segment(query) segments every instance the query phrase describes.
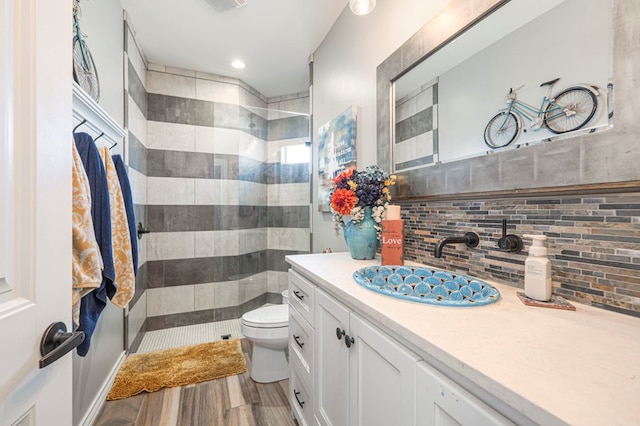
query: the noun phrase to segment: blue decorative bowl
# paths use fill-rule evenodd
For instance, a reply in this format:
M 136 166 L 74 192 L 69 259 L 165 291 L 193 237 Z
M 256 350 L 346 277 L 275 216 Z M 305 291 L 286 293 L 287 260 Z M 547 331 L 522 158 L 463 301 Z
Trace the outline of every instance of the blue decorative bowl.
M 353 278 L 358 284 L 373 291 L 389 296 L 410 301 L 435 305 L 464 307 L 486 305 L 497 301 L 500 296 L 499 291 L 488 283 L 466 275 L 449 272 L 434 268 L 402 266 L 372 266 L 359 269 L 353 273 Z

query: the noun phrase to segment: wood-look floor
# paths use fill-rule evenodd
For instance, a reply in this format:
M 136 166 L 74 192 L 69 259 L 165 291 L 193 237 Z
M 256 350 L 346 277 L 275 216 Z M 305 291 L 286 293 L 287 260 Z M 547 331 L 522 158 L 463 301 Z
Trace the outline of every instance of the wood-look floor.
M 206 382 L 180 387 L 167 388 L 151 393 L 145 393 L 125 399 L 106 402 L 95 423 L 96 426 L 115 425 L 182 426 L 190 425 L 213 426 L 251 426 L 256 425 L 277 426 L 298 425 L 291 416 L 288 398 L 288 380 L 267 384 L 256 383 L 249 377 L 250 366 L 251 342 L 241 338 L 243 351 L 247 364 L 247 372 L 242 374 Z

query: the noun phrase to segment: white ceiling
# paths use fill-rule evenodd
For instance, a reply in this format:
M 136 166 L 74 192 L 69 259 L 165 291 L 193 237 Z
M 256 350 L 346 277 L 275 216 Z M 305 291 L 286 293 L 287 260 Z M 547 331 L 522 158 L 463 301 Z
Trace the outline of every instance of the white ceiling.
M 127 12 L 138 42 L 148 61 L 157 64 L 217 74 L 241 79 L 267 97 L 271 97 L 304 91 L 308 89 L 308 58 L 317 48 L 347 4 L 347 0 L 251 0 L 243 7 L 219 13 L 204 0 L 121 0 L 122 6 Z M 246 64 L 246 69 L 238 70 L 230 66 L 233 59 L 242 59 Z

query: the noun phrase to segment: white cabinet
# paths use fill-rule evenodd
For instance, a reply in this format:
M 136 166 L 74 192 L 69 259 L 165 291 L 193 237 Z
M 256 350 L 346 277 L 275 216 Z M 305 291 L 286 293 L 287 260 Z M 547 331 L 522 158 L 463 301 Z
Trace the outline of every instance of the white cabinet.
M 414 425 L 415 402 L 414 397 L 416 364 L 419 358 L 397 342 L 322 291 L 315 289 L 315 317 L 316 355 L 315 359 L 316 403 L 315 416 L 320 425 L 360 425 L 364 426 L 387 425 Z
M 512 425 L 512 423 L 497 412 L 428 364 L 422 361 L 418 363 L 416 397 L 417 403 L 416 424 L 420 426 L 439 426 L 468 425 L 479 426 Z
M 445 375 L 423 361 L 403 344 L 401 338 L 396 339 L 377 327 L 375 322 L 345 306 L 299 273 L 289 270 L 290 331 L 289 354 L 291 372 L 289 397 L 293 413 L 301 425 L 399 426 L 508 425 L 510 421 Z
M 289 391 L 289 400 L 293 414 L 299 425 L 315 425 L 314 417 L 314 346 L 315 339 L 314 326 L 314 296 L 315 286 L 309 281 L 294 271 L 289 271 L 289 362 L 290 368 Z
M 359 426 L 380 425 L 413 425 L 415 417 L 415 393 L 416 367 L 419 357 L 356 314 L 351 312 L 349 330 L 355 341 L 350 349 L 350 424 Z
M 292 367 L 290 372 L 289 385 L 289 400 L 292 412 L 297 421 L 299 426 L 310 426 L 316 424 L 313 418 L 313 395 L 312 388 L 309 388 L 305 381 L 302 380 L 298 368 Z
M 353 338 L 347 334 L 349 327 L 349 310 L 322 291 L 317 289 L 315 295 L 315 334 L 316 338 L 315 365 L 315 416 L 320 425 L 347 425 L 349 418 L 349 349 L 345 344 L 345 339 Z

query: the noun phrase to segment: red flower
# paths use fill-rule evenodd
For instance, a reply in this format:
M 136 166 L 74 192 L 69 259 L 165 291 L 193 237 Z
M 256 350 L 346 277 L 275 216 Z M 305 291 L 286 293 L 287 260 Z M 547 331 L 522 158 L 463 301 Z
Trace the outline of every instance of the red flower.
M 331 198 L 331 206 L 335 212 L 344 215 L 349 215 L 352 209 L 356 204 L 358 200 L 354 192 L 354 191 L 346 189 L 336 189 L 333 194 Z
M 353 168 L 346 170 L 342 172 L 337 176 L 333 179 L 334 187 L 338 188 L 343 187 L 348 184 L 346 183 L 351 179 L 354 172 Z

